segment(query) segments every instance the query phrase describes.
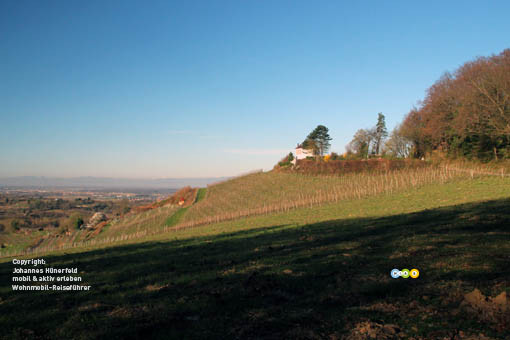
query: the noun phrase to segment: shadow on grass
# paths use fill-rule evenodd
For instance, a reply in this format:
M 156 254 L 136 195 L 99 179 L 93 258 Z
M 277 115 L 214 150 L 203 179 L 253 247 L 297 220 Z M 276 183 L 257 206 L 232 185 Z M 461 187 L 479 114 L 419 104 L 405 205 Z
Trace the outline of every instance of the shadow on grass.
M 336 220 L 293 228 L 281 226 L 176 241 L 143 243 L 61 256 L 45 257 L 50 267 L 78 267 L 85 284 L 93 285 L 90 292 L 13 292 L 10 288 L 13 264 L 0 264 L 1 293 L 0 316 L 4 338 L 161 338 L 240 338 L 244 339 L 319 338 L 341 337 L 355 325 L 364 320 L 398 324 L 408 335 L 423 336 L 435 332 L 436 336 L 450 336 L 459 330 L 496 336 L 510 335 L 508 329 L 488 322 L 480 323 L 459 309 L 463 294 L 477 287 L 487 294 L 497 294 L 507 287 L 510 280 L 509 252 L 510 220 L 509 200 L 497 200 L 379 218 Z M 389 274 L 392 268 L 419 268 L 419 279 L 392 279 Z

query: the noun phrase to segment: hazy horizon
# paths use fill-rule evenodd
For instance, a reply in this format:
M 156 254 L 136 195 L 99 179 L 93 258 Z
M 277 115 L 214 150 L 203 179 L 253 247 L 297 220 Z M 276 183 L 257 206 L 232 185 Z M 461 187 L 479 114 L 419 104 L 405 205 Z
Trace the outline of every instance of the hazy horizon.
M 328 126 L 332 139 L 331 151 L 342 153 L 357 129 L 374 126 L 379 111 L 385 114 L 388 130 L 392 129 L 425 94 L 426 90 L 443 74 L 478 56 L 489 56 L 509 47 L 510 22 L 505 15 L 510 9 L 509 2 L 429 2 L 422 4 L 403 2 L 362 4 L 331 1 L 316 3 L 287 1 L 275 2 L 192 2 L 152 1 L 148 4 L 129 1 L 119 3 L 99 1 L 75 2 L 28 2 L 2 1 L 0 5 L 0 76 L 0 177 L 31 176 L 62 177 L 163 178 L 200 178 L 233 176 L 256 169 L 270 169 L 318 124 Z
M 78 177 L 57 177 L 35 176 L 15 176 L 13 177 L 0 177 L 0 187 L 36 187 L 47 188 L 51 187 L 58 188 L 60 187 L 65 188 L 73 187 L 82 188 L 140 188 L 154 189 L 169 188 L 178 188 L 186 186 L 199 187 L 204 187 L 210 184 L 228 179 L 229 177 L 214 177 L 192 178 L 123 178 L 101 177 L 82 176 Z

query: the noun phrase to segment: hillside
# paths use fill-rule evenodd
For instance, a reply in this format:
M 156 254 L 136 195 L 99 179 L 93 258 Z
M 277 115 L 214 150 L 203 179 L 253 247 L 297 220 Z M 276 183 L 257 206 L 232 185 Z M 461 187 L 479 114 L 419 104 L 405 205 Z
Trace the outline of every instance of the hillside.
M 394 192 L 435 182 L 444 182 L 456 178 L 466 177 L 465 173 L 432 166 L 416 168 L 404 168 L 400 170 L 388 171 L 348 173 L 334 176 L 314 176 L 292 173 L 283 173 L 274 171 L 252 173 L 212 185 L 198 191 L 189 187 L 183 188 L 170 197 L 161 201 L 133 208 L 131 212 L 119 218 L 111 219 L 91 229 L 75 229 L 63 234 L 51 234 L 46 232 L 30 233 L 25 236 L 17 234 L 17 247 L 9 247 L 0 252 L 6 254 L 19 254 L 19 251 L 44 253 L 49 250 L 95 244 L 110 244 L 184 228 L 196 227 L 221 221 L 237 219 L 248 216 L 270 214 L 276 212 L 333 202 L 390 192 Z
M 409 169 L 371 173 L 361 172 L 330 176 L 315 176 L 297 173 L 265 172 L 254 173 L 214 185 L 209 186 L 205 199 L 191 207 L 178 226 L 185 227 L 254 215 L 264 214 L 331 202 L 337 202 L 348 199 L 365 197 L 382 193 L 399 191 L 407 188 L 421 186 L 436 182 L 444 182 L 455 178 L 466 177 L 464 173 L 431 166 L 425 168 Z
M 1 250 L 0 254 L 43 253 L 54 250 L 86 246 L 99 246 L 127 242 L 132 242 L 155 235 L 183 229 L 199 227 L 223 221 L 240 219 L 257 215 L 271 215 L 275 213 L 308 207 L 384 194 L 397 193 L 407 189 L 423 187 L 433 183 L 445 183 L 466 178 L 473 178 L 490 174 L 504 174 L 493 169 L 466 167 L 461 164 L 438 166 L 421 162 L 419 167 L 404 167 L 397 170 L 349 172 L 338 175 L 309 175 L 300 173 L 272 171 L 252 173 L 214 184 L 198 190 L 186 186 L 167 199 L 147 205 L 133 208 L 131 212 L 120 218 L 112 219 L 99 225 L 93 229 L 80 229 L 64 235 L 31 234 L 20 240 L 18 248 Z M 24 243 L 25 249 L 19 250 Z M 183 205 L 177 204 L 182 200 Z
M 510 336 L 509 315 L 495 303 L 482 303 L 475 288 L 485 296 L 495 297 L 507 291 L 510 280 L 509 263 L 509 177 L 462 178 L 374 195 L 229 221 L 126 241 L 116 246 L 105 245 L 59 251 L 43 257 L 53 266 L 79 266 L 84 280 L 94 288 L 87 292 L 12 292 L 9 287 L 12 267 L 5 258 L 0 266 L 1 288 L 0 323 L 6 326 L 1 338 L 54 337 L 97 338 L 109 336 L 127 338 L 147 337 L 164 338 L 266 338 L 334 338 L 363 339 L 372 334 L 377 338 L 411 337 L 415 339 L 448 338 L 463 334 L 460 338 L 500 339 Z M 420 269 L 419 279 L 391 279 L 390 269 L 403 267 Z M 211 188 L 197 206 L 210 196 Z

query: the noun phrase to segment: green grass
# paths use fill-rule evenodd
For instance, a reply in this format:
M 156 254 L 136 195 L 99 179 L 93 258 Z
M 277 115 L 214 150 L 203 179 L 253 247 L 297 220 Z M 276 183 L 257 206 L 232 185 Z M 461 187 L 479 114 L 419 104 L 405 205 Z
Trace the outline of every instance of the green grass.
M 205 198 L 207 192 L 207 188 L 199 188 L 197 194 L 196 198 L 194 203 L 197 203 Z
M 509 289 L 510 277 L 510 203 L 509 178 L 480 178 L 432 185 L 395 194 L 381 195 L 270 215 L 250 217 L 146 238 L 144 242 L 94 249 L 81 248 L 43 256 L 54 267 L 78 266 L 86 283 L 93 286 L 91 292 L 12 292 L 10 288 L 12 265 L 8 262 L 0 264 L 0 311 L 1 337 L 6 339 L 29 338 L 125 338 L 224 339 L 339 338 L 348 334 L 363 322 L 397 325 L 407 337 L 418 339 L 451 338 L 460 331 L 477 337 L 481 332 L 488 337 L 502 339 L 510 337 L 509 324 L 497 319 L 488 320 L 461 307 L 464 294 L 478 288 L 486 295 L 494 296 Z M 419 279 L 390 279 L 391 268 L 417 267 L 421 273 Z
M 174 226 L 179 223 L 182 218 L 185 214 L 189 207 L 184 207 L 186 208 L 181 208 L 178 210 L 172 215 L 167 218 L 165 222 L 165 226 L 170 227 Z
M 16 232 L 2 233 L 0 236 L 0 244 L 2 244 L 8 249 L 12 251 L 21 251 L 30 247 L 36 244 L 40 238 L 50 233 L 46 231 L 41 231 L 35 230 L 29 232 L 26 234 L 23 232 Z
M 154 229 L 162 230 L 165 222 L 169 217 L 179 211 L 179 207 L 171 205 L 165 205 L 167 206 L 160 207 L 140 213 L 130 214 L 112 223 L 112 225 L 108 228 L 107 232 L 102 235 L 102 237 L 108 237 L 134 233 L 146 229 L 156 230 Z

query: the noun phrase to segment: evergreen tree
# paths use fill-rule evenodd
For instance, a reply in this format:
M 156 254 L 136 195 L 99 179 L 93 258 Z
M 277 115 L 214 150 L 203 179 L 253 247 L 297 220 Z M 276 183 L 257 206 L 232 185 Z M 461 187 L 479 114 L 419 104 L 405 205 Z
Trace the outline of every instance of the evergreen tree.
M 380 155 L 381 147 L 383 144 L 384 140 L 388 135 L 388 134 L 385 121 L 385 117 L 382 113 L 378 113 L 378 120 L 375 129 L 375 150 L 374 150 L 377 155 Z
M 310 133 L 302 144 L 303 148 L 309 149 L 313 150 L 315 155 L 319 155 L 323 156 L 329 149 L 331 145 L 330 142 L 332 139 L 329 134 L 329 129 L 323 125 L 319 125 Z

